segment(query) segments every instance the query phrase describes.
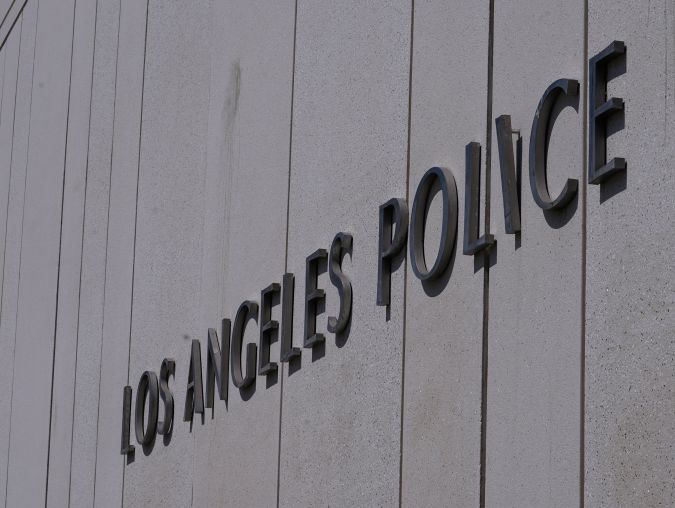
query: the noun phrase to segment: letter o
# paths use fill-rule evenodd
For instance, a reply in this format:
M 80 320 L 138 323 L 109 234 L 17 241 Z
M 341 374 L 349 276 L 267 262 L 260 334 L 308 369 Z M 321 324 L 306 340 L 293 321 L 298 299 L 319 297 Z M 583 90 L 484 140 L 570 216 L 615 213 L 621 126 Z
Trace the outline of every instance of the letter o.
M 456 183 L 452 172 L 448 169 L 437 167 L 432 167 L 423 176 L 417 188 L 413 204 L 410 226 L 409 238 L 411 263 L 413 271 L 417 278 L 423 281 L 434 280 L 443 274 L 450 260 L 456 240 L 456 236 L 458 216 L 458 203 Z M 427 269 L 424 257 L 424 236 L 427 219 L 427 214 L 431 190 L 436 180 L 439 183 L 443 201 L 443 212 L 440 245 L 436 260 L 431 269 Z
M 156 374 L 150 371 L 145 371 L 141 377 L 138 386 L 136 400 L 135 423 L 135 432 L 137 441 L 142 445 L 148 445 L 152 443 L 156 436 L 158 420 L 159 393 L 158 380 Z M 144 422 L 145 402 L 149 395 L 149 405 L 147 429 Z

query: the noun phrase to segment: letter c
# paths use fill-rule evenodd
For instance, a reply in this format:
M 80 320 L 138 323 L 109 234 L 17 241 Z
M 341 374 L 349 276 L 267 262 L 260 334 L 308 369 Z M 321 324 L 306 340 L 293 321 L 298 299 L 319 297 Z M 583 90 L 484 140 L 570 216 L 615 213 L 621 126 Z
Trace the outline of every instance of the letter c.
M 530 139 L 529 154 L 529 170 L 531 190 L 535 201 L 539 207 L 545 210 L 562 209 L 574 198 L 578 189 L 578 179 L 568 179 L 561 193 L 553 200 L 550 195 L 547 184 L 547 169 L 546 158 L 548 147 L 547 131 L 549 127 L 551 110 L 561 96 L 574 97 L 578 95 L 579 86 L 577 80 L 567 79 L 560 79 L 551 84 L 544 93 L 539 103 L 533 120 Z

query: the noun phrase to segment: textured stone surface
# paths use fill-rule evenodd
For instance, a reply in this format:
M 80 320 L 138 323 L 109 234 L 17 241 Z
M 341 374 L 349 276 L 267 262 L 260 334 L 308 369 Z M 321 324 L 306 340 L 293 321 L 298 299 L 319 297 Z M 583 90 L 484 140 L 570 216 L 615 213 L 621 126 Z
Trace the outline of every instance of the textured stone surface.
M 494 20 L 493 119 L 503 114 L 511 115 L 512 125 L 522 136 L 521 218 L 523 231 L 520 236 L 505 235 L 499 158 L 496 142 L 492 144 L 491 229 L 498 240 L 489 275 L 489 361 L 487 407 L 486 506 L 516 507 L 529 506 L 569 507 L 579 505 L 581 424 L 582 262 L 582 195 L 575 198 L 563 212 L 543 212 L 534 201 L 530 188 L 528 155 L 532 122 L 540 98 L 550 84 L 559 78 L 584 79 L 584 3 L 580 1 L 565 2 L 543 1 L 504 1 L 495 3 Z M 570 106 L 561 111 L 551 131 L 548 153 L 548 185 L 552 195 L 557 196 L 567 178 L 577 178 L 583 191 L 583 139 L 584 133 L 583 100 L 579 100 L 578 113 Z
M 140 140 L 143 97 L 146 16 L 147 4 L 124 0 L 120 3 L 119 28 L 115 74 L 115 93 L 110 172 L 109 208 L 108 213 L 100 376 L 96 452 L 95 507 L 122 504 L 122 487 L 124 483 L 119 434 L 122 402 L 119 389 L 129 381 L 129 336 L 131 324 L 135 238 L 136 230 L 135 225 Z
M 215 327 L 221 340 L 220 323 L 225 316 L 233 321 L 238 307 L 246 298 L 260 303 L 260 291 L 273 282 L 280 283 L 285 267 L 286 220 L 295 2 L 287 0 L 253 7 L 249 2 L 240 0 L 214 4 L 211 20 L 211 79 L 208 157 L 204 204 L 205 211 L 201 306 L 204 315 L 201 332 L 203 367 L 207 368 L 206 330 Z M 279 374 L 257 378 L 254 388 L 239 392 L 229 377 L 228 404 L 216 398 L 214 411 L 207 410 L 205 423 L 193 426 L 196 444 L 193 506 L 218 506 L 225 500 L 233 506 L 276 506 L 278 467 L 279 417 L 281 388 L 278 341 L 272 345 L 270 359 L 279 365 Z M 250 320 L 244 342 L 259 342 L 259 325 Z M 281 322 L 281 306 L 273 307 L 272 318 Z
M 20 30 L 13 31 L 8 40 L 9 44 L 5 45 L 0 53 L 0 142 L 3 147 L 10 147 L 0 154 L 0 189 L 4 189 L 0 194 L 0 267 L 4 266 L 5 241 L 7 222 L 7 216 L 11 170 L 11 148 L 13 133 L 16 90 L 20 43 Z M 0 298 L 2 294 L 2 285 L 3 275 L 0 269 Z
M 672 209 L 674 7 L 664 0 L 484 1 L 465 4 L 433 0 L 349 2 L 143 1 L 49 2 L 0 0 L 0 57 L 0 494 L 8 507 L 46 506 L 477 506 L 484 485 L 486 506 L 671 506 L 675 501 L 672 443 L 673 328 Z M 338 230 L 354 234 L 353 254 L 342 263 L 355 291 L 352 326 L 343 337 L 326 332 L 326 319 L 337 312 L 338 295 L 326 272 L 318 277 L 327 299 L 317 324 L 327 341 L 272 379 L 257 378 L 254 390 L 239 392 L 230 381 L 229 398 L 192 425 L 182 422 L 191 338 L 200 339 L 205 376 L 207 330 L 234 316 L 238 306 L 289 271 L 295 273 L 294 344 L 303 345 L 305 256 L 329 245 Z M 422 174 L 433 165 L 448 167 L 455 175 L 459 197 L 458 235 L 451 270 L 439 283 L 421 285 L 405 260 L 393 273 L 391 309 L 376 306 L 378 206 L 394 196 L 412 199 Z M 615 39 L 627 41 L 627 59 L 612 66 L 609 94 L 626 99 L 626 118 L 610 120 L 609 155 L 628 159 L 628 171 L 600 186 L 587 186 L 585 156 L 587 59 Z M 165 357 L 176 359 L 174 431 L 169 443 L 157 438 L 151 452 L 136 443 L 136 456 L 127 465 L 119 452 L 123 385 L 136 387 L 144 370 L 158 371 Z M 550 132 L 548 184 L 555 195 L 568 177 L 578 179 L 581 192 L 564 213 L 542 213 L 530 194 L 528 148 L 533 115 L 544 89 L 559 77 L 580 80 L 582 93 L 578 107 L 561 109 Z M 490 230 L 498 239 L 485 271 L 481 258 L 462 255 L 466 143 L 482 144 L 481 232 L 488 202 Z M 494 118 L 508 113 L 521 137 L 522 235 L 506 235 Z M 485 482 L 481 484 L 481 387 L 483 331 L 488 339 Z M 439 240 L 440 199 L 430 203 L 426 258 L 430 261 Z M 259 342 L 259 326 L 251 321 L 244 342 Z M 273 343 L 270 360 L 279 362 L 279 342 Z
M 52 396 L 52 412 L 48 478 L 47 506 L 75 506 L 70 501 L 71 465 L 73 441 L 74 407 L 77 360 L 78 332 L 82 256 L 88 146 L 90 119 L 96 2 L 78 2 L 75 9 L 73 36 L 73 49 L 65 163 L 65 174 L 59 267 L 58 310 L 56 326 Z
M 0 54 L 3 70 L 2 88 L 0 88 L 0 144 L 8 149 L 0 154 L 0 190 L 0 219 L 0 350 L 3 354 L 0 361 L 0 381 L 4 382 L 3 386 L 10 386 L 13 372 L 14 324 L 16 314 L 11 316 L 10 302 L 15 301 L 18 276 L 13 277 L 11 272 L 18 273 L 19 244 L 14 233 L 21 227 L 17 220 L 17 196 L 11 192 L 17 192 L 25 180 L 18 181 L 15 174 L 25 174 L 25 170 L 12 175 L 12 167 L 14 124 L 20 51 L 21 29 L 13 31 Z M 11 394 L 8 390 L 0 399 L 0 448 L 2 452 L 0 460 L 0 475 L 5 472 L 5 478 L 0 480 L 0 487 L 6 483 L 6 472 L 10 415 Z M 24 110 L 19 110 L 19 116 L 27 116 Z M 3 282 L 7 270 L 7 283 Z M 21 192 L 21 203 L 24 198 Z M 12 323 L 11 328 L 6 325 Z M 17 123 L 21 124 L 21 118 Z
M 588 193 L 586 418 L 586 506 L 619 506 L 648 507 L 673 505 L 675 498 L 673 439 L 675 424 L 673 419 L 675 370 L 673 355 L 675 320 L 675 294 L 673 287 L 672 239 L 674 230 L 672 197 L 675 112 L 672 56 L 675 50 L 673 38 L 673 4 L 662 1 L 641 2 L 591 0 L 589 4 L 589 56 L 593 56 L 614 40 L 624 40 L 627 48 L 625 60 L 618 60 L 610 69 L 608 96 L 621 97 L 625 100 L 625 122 L 618 117 L 610 123 L 608 157 L 625 157 L 628 171 L 599 186 L 591 186 Z
M 12 0 L 1 0 L 0 3 L 0 16 L 4 16 L 10 8 L 13 2 Z
M 4 81 L 4 75 L 10 72 L 3 72 L 2 100 L 6 104 L 0 113 L 0 141 L 4 147 L 10 147 L 1 157 L 0 174 L 1 185 L 6 187 L 6 192 L 0 191 L 0 207 L 4 204 L 5 208 L 0 213 L 0 239 L 0 321 L 0 350 L 3 354 L 0 361 L 0 382 L 5 386 L 10 386 L 13 372 L 14 326 L 14 319 L 9 317 L 11 310 L 7 304 L 15 299 L 16 281 L 11 272 L 17 272 L 18 251 L 19 245 L 14 234 L 16 230 L 16 198 L 12 196 L 11 190 L 17 190 L 17 177 L 12 178 L 11 164 L 13 133 L 15 110 L 15 98 L 18 76 L 15 69 L 14 75 Z M 4 479 L 0 479 L 0 488 L 6 486 L 7 456 L 9 441 L 11 401 L 11 392 L 0 397 L 0 474 L 5 473 Z M 7 62 L 10 68 L 18 66 L 20 53 L 21 30 L 17 30 L 11 36 L 0 54 L 0 61 L 3 61 L 3 71 Z M 6 285 L 4 281 L 6 268 L 8 272 Z M 10 103 L 9 94 L 12 90 Z M 7 326 L 11 321 L 12 327 Z
M 459 213 L 456 245 L 449 270 L 435 283 L 422 285 L 408 265 L 407 278 L 405 380 L 403 430 L 402 506 L 477 506 L 479 489 L 482 323 L 484 270 L 474 268 L 474 257 L 462 255 L 465 167 L 465 145 L 473 141 L 481 143 L 483 163 L 485 167 L 489 15 L 489 5 L 451 5 L 442 1 L 415 3 L 414 23 L 409 200 L 410 211 L 419 181 L 426 170 L 435 165 L 451 169 L 457 184 Z M 430 267 L 438 250 L 441 214 L 440 195 L 436 195 L 429 211 L 426 260 Z
M 60 245 L 63 180 L 68 107 L 74 1 L 66 1 L 59 4 L 43 4 L 37 17 L 37 34 L 35 44 L 27 159 L 16 321 L 16 346 L 14 352 L 14 375 L 11 389 L 12 395 L 6 501 L 7 506 L 36 506 L 45 504 L 50 432 L 52 379 Z
M 200 297 L 203 238 L 204 180 L 206 161 L 206 134 L 208 118 L 209 58 L 208 36 L 209 2 L 192 2 L 189 8 L 181 4 L 151 0 L 148 7 L 147 34 L 135 238 L 129 359 L 129 382 L 136 394 L 139 379 L 145 370 L 159 372 L 163 358 L 174 358 L 176 362 L 175 380 L 170 381 L 174 395 L 176 421 L 169 445 L 159 435 L 149 456 L 138 444 L 135 461 L 124 468 L 124 506 L 190 506 L 192 497 L 194 438 L 182 418 L 191 338 L 202 338 Z M 122 400 L 122 384 L 116 386 L 116 401 Z
M 16 78 L 17 82 L 12 145 L 11 146 L 12 156 L 10 172 L 5 248 L 3 271 L 3 288 L 0 315 L 0 383 L 5 389 L 0 397 L 0 483 L 0 492 L 6 492 L 9 443 L 11 427 L 11 389 L 14 371 L 14 356 L 16 336 L 16 321 L 18 301 L 19 274 L 26 174 L 26 164 L 30 115 L 31 82 L 33 70 L 33 57 L 35 33 L 36 5 L 32 3 L 26 7 L 20 22 L 19 67 Z M 9 50 L 14 41 L 10 41 L 3 51 Z
M 70 504 L 77 507 L 94 506 L 96 475 L 99 395 L 104 302 L 106 257 L 108 233 L 108 217 L 116 74 L 117 48 L 120 8 L 119 0 L 99 0 L 97 4 L 87 160 L 87 171 L 84 210 L 84 221 L 80 283 L 79 293 L 80 297 L 75 383 L 73 434 L 70 483 Z
M 326 332 L 326 318 L 337 311 L 338 298 L 326 272 L 319 277 L 319 287 L 326 288 L 325 313 L 319 315 L 317 330 L 326 334 L 325 348 L 303 349 L 300 369 L 284 378 L 281 435 L 280 506 L 371 505 L 393 506 L 398 502 L 400 451 L 400 417 L 403 314 L 403 269 L 393 275 L 390 320 L 384 307 L 376 307 L 378 206 L 394 196 L 405 196 L 409 63 L 411 10 L 409 2 L 318 2 L 298 4 L 291 172 L 288 267 L 296 276 L 294 344 L 302 347 L 304 318 L 305 257 L 319 248 L 327 249 L 338 230 L 353 234 L 353 261 L 346 256 L 343 269 L 353 282 L 354 289 L 351 331 L 343 338 Z

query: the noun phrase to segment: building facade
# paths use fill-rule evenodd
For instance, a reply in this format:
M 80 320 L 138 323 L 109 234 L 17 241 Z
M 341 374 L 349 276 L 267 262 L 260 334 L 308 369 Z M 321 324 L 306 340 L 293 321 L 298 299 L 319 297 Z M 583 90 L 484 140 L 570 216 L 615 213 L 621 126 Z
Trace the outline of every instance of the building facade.
M 675 505 L 675 265 L 672 260 L 675 231 L 675 6 L 667 0 L 388 0 L 348 1 L 313 0 L 0 0 L 0 493 L 7 507 L 407 506 L 412 507 L 646 507 Z

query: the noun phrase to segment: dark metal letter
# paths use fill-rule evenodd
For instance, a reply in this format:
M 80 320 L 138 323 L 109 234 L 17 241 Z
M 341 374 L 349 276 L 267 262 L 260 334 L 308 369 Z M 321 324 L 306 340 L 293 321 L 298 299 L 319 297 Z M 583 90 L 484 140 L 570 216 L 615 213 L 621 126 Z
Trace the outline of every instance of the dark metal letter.
M 465 165 L 465 206 L 463 255 L 473 255 L 483 250 L 496 242 L 492 234 L 485 234 L 479 238 L 479 209 L 480 187 L 481 161 L 481 145 L 476 142 L 472 142 L 466 145 L 465 154 L 466 154 Z
M 231 372 L 233 383 L 237 388 L 245 388 L 249 386 L 254 382 L 256 374 L 257 347 L 255 343 L 248 343 L 246 349 L 246 373 L 243 377 L 241 361 L 243 340 L 246 326 L 249 319 L 258 319 L 258 303 L 246 300 L 241 304 L 236 314 L 234 324 L 232 336 Z
M 159 383 L 160 396 L 164 405 L 164 420 L 158 423 L 158 433 L 161 435 L 169 435 L 172 431 L 174 412 L 174 404 L 173 395 L 168 385 L 169 376 L 175 376 L 175 360 L 167 358 L 163 360 L 161 367 Z
M 304 347 L 309 348 L 313 347 L 317 344 L 323 342 L 325 339 L 324 335 L 316 332 L 317 304 L 325 300 L 325 290 L 317 288 L 317 281 L 320 265 L 326 261 L 328 252 L 324 249 L 319 249 L 306 258 L 306 280 L 305 303 L 305 316 Z
M 338 290 L 340 298 L 340 308 L 338 317 L 328 317 L 327 327 L 328 331 L 335 334 L 342 333 L 346 328 L 351 316 L 352 300 L 352 288 L 350 280 L 342 271 L 341 264 L 343 253 L 348 253 L 351 255 L 353 243 L 353 238 L 351 234 L 340 232 L 335 237 L 331 245 L 329 261 L 329 275 L 333 284 Z
M 228 395 L 228 374 L 230 342 L 230 331 L 231 327 L 229 319 L 223 319 L 221 323 L 222 347 L 221 347 L 217 333 L 215 329 L 209 327 L 208 334 L 208 343 L 206 393 L 206 408 L 214 408 L 214 396 L 216 381 L 220 400 L 227 401 Z
M 201 354 L 201 349 L 199 340 L 193 339 L 191 345 L 191 352 L 187 387 L 184 412 L 184 421 L 192 421 L 195 413 L 204 414 L 204 408 L 203 392 L 202 377 Z
M 274 296 L 280 293 L 282 287 L 277 283 L 273 283 L 261 291 L 260 314 L 260 344 L 259 367 L 258 374 L 266 376 L 272 372 L 277 370 L 278 367 L 276 362 L 270 362 L 270 345 L 273 339 L 278 332 L 279 325 L 278 321 L 271 319 L 271 315 Z
M 400 198 L 393 198 L 379 207 L 379 241 L 378 266 L 377 305 L 382 306 L 389 305 L 391 289 L 391 260 L 405 247 L 408 231 L 408 209 L 406 201 Z M 392 239 L 392 230 L 395 223 L 397 226 Z
M 294 290 L 294 275 L 291 273 L 286 273 L 283 277 L 282 302 L 281 344 L 280 358 L 281 362 L 287 362 L 296 357 L 301 356 L 301 349 L 293 346 L 293 312 Z
M 135 418 L 135 432 L 137 441 L 142 445 L 148 445 L 152 443 L 156 436 L 158 420 L 159 394 L 159 388 L 157 376 L 154 372 L 149 371 L 145 371 L 140 379 L 137 391 Z M 145 427 L 144 418 L 145 406 L 146 398 L 148 398 L 148 417 L 147 428 Z
M 608 118 L 614 113 L 624 111 L 624 102 L 622 98 L 611 98 L 607 101 L 607 67 L 608 63 L 626 52 L 625 43 L 619 41 L 614 41 L 605 49 L 590 59 L 589 68 L 589 184 L 599 184 L 612 174 L 626 169 L 626 162 L 624 158 L 614 158 L 607 164 L 606 141 L 607 137 L 606 126 Z
M 495 119 L 500 163 L 500 168 L 504 209 L 505 230 L 507 234 L 513 234 L 521 231 L 520 205 L 518 190 L 518 186 L 512 136 L 513 132 L 510 115 L 502 115 Z
M 458 215 L 457 194 L 456 183 L 453 175 L 449 169 L 434 167 L 426 172 L 418 185 L 414 199 L 411 217 L 410 240 L 410 259 L 413 272 L 421 281 L 437 279 L 444 272 L 451 258 L 452 252 L 455 245 Z M 443 201 L 441 236 L 439 251 L 435 263 L 428 271 L 424 256 L 424 237 L 430 193 L 436 180 L 439 183 Z
M 561 95 L 573 97 L 577 95 L 579 87 L 577 80 L 567 79 L 560 79 L 551 84 L 544 93 L 539 103 L 535 113 L 531 131 L 529 154 L 529 170 L 531 190 L 535 201 L 542 210 L 562 209 L 574 198 L 578 189 L 578 179 L 568 179 L 560 195 L 553 200 L 550 195 L 547 184 L 547 163 L 546 159 L 548 146 L 547 133 L 549 127 L 551 110 Z
M 121 446 L 121 455 L 127 455 L 135 452 L 135 447 L 130 444 L 130 422 L 131 414 L 132 394 L 132 390 L 131 386 L 125 386 L 123 390 L 123 418 L 122 423 Z

